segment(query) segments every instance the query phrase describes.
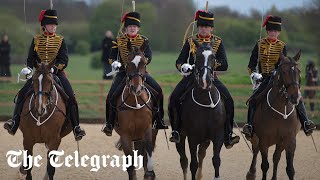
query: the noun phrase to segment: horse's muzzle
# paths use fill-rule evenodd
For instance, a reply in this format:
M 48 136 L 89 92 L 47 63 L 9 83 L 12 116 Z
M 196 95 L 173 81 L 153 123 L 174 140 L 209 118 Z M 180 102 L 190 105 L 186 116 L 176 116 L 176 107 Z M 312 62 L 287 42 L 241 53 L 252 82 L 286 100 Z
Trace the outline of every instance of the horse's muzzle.
M 142 92 L 143 89 L 141 85 L 140 85 L 136 87 L 131 85 L 130 88 L 130 90 L 134 96 L 135 95 L 140 96 Z

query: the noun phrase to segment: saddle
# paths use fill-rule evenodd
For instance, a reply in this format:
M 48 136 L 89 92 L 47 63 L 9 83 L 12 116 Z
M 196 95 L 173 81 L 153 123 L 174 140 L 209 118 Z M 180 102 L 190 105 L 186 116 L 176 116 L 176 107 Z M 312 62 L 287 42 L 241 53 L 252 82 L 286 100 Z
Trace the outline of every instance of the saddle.
M 188 94 L 196 85 L 196 84 L 195 80 L 193 81 L 188 82 L 187 87 L 188 87 L 184 93 L 179 97 L 180 102 L 183 102 Z
M 265 89 L 260 93 L 259 94 L 258 89 L 255 91 L 254 92 L 246 102 L 246 106 L 247 105 L 251 102 L 249 101 L 255 101 L 257 102 L 257 106 L 261 101 L 262 103 L 262 98 L 263 100 L 266 96 L 268 92 L 272 87 L 272 83 L 269 83 Z

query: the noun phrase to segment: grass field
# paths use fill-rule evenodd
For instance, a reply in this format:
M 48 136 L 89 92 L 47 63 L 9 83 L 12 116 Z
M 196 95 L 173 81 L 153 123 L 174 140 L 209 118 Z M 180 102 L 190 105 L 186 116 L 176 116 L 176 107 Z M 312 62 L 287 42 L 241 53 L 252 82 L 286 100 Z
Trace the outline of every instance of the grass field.
M 88 80 L 88 83 L 73 83 L 73 88 L 77 96 L 80 107 L 80 117 L 85 118 L 104 118 L 104 99 L 109 89 L 111 82 L 101 85 L 91 83 L 90 80 L 94 81 L 102 79 L 102 69 L 93 69 L 89 68 L 92 55 L 83 56 L 77 55 L 70 55 L 69 65 L 66 70 L 68 78 L 73 81 L 82 80 Z M 219 73 L 219 78 L 229 89 L 235 100 L 235 105 L 236 111 L 235 115 L 236 121 L 241 122 L 246 120 L 246 107 L 245 102 L 252 92 L 250 84 L 249 76 L 247 72 L 247 66 L 250 53 L 228 52 L 229 65 L 229 69 L 227 72 Z M 181 77 L 175 67 L 175 61 L 178 55 L 174 53 L 159 53 L 155 52 L 151 63 L 148 67 L 149 73 L 162 85 L 165 96 L 165 110 L 167 110 L 168 97 Z M 23 82 L 18 83 L 14 82 L 0 82 L 0 90 L 1 94 L 0 99 L 0 104 L 12 102 L 15 93 L 23 86 Z M 313 55 L 307 54 L 301 56 L 302 84 L 304 84 L 304 70 L 305 64 L 309 58 L 315 59 Z M 1 105 L 0 116 L 10 116 L 13 109 L 13 103 L 11 103 L 12 106 L 7 106 Z M 23 66 L 24 65 L 12 65 L 11 68 L 14 79 Z M 319 113 L 313 117 L 313 120 L 320 124 L 320 118 Z M 318 103 L 316 107 L 319 112 L 319 104 Z M 239 87 L 234 85 L 248 85 Z M 105 93 L 102 98 L 101 93 Z

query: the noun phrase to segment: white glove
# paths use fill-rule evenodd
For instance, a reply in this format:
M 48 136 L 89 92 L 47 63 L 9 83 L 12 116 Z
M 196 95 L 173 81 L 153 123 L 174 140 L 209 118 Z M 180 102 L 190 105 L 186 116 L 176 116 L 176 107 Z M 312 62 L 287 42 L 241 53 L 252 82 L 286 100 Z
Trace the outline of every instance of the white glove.
M 251 82 L 253 86 L 253 88 L 251 89 L 256 90 L 258 88 L 262 81 L 262 75 L 258 73 L 254 72 L 250 75 Z
M 26 67 L 22 69 L 20 73 L 24 75 L 28 75 L 32 73 L 32 69 L 30 67 Z
M 262 75 L 258 73 L 254 72 L 250 75 L 250 77 L 252 80 L 257 81 L 262 79 Z
M 111 65 L 113 70 L 115 71 L 120 70 L 118 69 L 122 66 L 120 62 L 116 61 L 114 61 Z
M 187 63 L 184 64 L 182 64 L 181 69 L 181 74 L 184 75 L 190 75 L 193 68 L 194 67 Z

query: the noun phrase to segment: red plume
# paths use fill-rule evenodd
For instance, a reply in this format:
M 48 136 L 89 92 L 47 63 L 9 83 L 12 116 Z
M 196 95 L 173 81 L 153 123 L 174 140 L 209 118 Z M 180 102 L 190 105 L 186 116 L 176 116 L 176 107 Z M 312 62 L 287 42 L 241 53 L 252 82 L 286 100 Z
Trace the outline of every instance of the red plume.
M 44 17 L 44 15 L 46 11 L 47 10 L 41 10 L 39 17 L 38 21 L 39 19 L 39 22 L 41 22 Z
M 194 21 L 198 20 L 199 16 L 199 12 L 206 12 L 202 10 L 198 10 L 195 14 L 194 20 L 196 20 Z
M 270 17 L 272 17 L 272 15 L 268 15 L 267 17 L 266 15 L 266 18 L 263 24 L 262 23 L 262 27 L 266 26 L 267 23 Z
M 122 17 L 121 23 L 122 22 L 123 23 L 124 22 L 126 17 L 128 13 L 125 13 Z

